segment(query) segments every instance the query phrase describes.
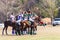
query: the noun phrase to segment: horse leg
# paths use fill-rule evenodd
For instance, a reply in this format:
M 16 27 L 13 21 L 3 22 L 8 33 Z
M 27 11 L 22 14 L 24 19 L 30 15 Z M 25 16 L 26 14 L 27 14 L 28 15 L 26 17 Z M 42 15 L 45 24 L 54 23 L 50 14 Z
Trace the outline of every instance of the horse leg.
M 33 29 L 33 34 L 36 35 L 37 28 L 36 25 Z
M 12 33 L 14 36 L 15 33 L 15 29 L 13 27 L 12 29 Z
M 23 35 L 23 31 L 24 29 L 22 25 L 20 30 L 22 35 Z
M 37 26 L 35 26 L 35 30 L 37 31 Z
M 7 30 L 8 27 L 7 26 L 5 30 L 6 34 L 7 35 L 8 35 Z
M 20 35 L 20 30 L 15 30 L 15 34 L 17 35 Z
M 20 35 L 20 29 L 18 28 L 19 29 L 15 29 L 15 33 L 16 35 Z
M 30 35 L 34 34 L 33 33 L 32 30 L 33 32 L 33 28 L 31 27 L 30 31 Z
M 27 28 L 27 33 L 30 34 L 30 27 Z
M 21 29 L 21 33 L 23 36 L 23 29 Z
M 30 34 L 32 35 L 34 31 L 33 32 L 34 27 L 33 29 L 34 25 L 34 22 L 31 22 L 31 27 Z
M 4 34 L 4 32 L 5 28 L 4 26 L 2 33 L 3 36 Z
M 18 31 L 18 35 L 20 35 L 20 30 L 16 30 Z
M 26 35 L 27 31 L 27 30 L 26 26 L 23 31 L 23 34 Z

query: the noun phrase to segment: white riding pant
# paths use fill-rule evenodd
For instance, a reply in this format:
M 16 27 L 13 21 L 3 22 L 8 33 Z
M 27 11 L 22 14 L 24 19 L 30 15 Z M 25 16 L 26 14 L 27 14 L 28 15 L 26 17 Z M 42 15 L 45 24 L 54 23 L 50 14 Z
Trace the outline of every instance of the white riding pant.
M 17 20 L 16 23 L 18 23 L 20 26 L 20 22 L 23 20 Z

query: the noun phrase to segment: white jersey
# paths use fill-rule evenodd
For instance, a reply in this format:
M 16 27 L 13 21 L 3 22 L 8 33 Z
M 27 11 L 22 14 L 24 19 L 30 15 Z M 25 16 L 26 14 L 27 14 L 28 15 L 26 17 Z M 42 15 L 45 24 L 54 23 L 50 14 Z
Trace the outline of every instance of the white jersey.
M 22 17 L 19 15 L 20 18 L 15 22 L 20 23 L 22 21 Z
M 23 14 L 19 14 L 21 15 L 18 15 L 18 20 L 16 21 L 20 26 L 20 23 L 23 19 Z
M 34 22 L 35 17 L 34 19 L 34 17 L 30 17 L 29 20 L 30 21 Z
M 10 21 L 14 22 L 15 20 L 15 16 L 14 15 L 10 15 Z
M 26 18 L 25 16 L 24 20 L 28 20 L 27 16 Z

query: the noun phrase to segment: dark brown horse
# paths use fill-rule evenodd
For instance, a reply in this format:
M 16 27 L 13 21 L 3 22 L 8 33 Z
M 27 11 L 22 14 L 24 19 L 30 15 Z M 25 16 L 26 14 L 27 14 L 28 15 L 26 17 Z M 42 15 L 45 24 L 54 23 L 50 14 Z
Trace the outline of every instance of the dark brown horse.
M 5 21 L 4 23 L 4 27 L 2 33 L 3 36 L 4 34 L 4 29 L 6 33 L 7 36 L 8 33 L 7 32 L 8 26 L 11 26 L 13 31 L 14 30 L 15 30 L 15 32 L 18 27 L 19 26 L 15 23 L 17 22 Z
M 6 21 L 4 23 L 4 27 L 2 33 L 3 35 L 4 33 L 4 29 L 6 33 L 7 36 L 8 33 L 7 32 L 8 26 L 11 26 L 13 30 L 15 30 L 17 34 L 17 31 L 20 36 L 20 30 L 23 35 L 23 31 L 26 30 L 29 32 L 28 33 L 32 34 L 32 31 L 36 31 L 37 30 L 37 26 L 35 20 L 34 22 L 26 21 L 21 21 L 19 26 L 16 22 Z M 30 23 L 29 24 L 29 22 L 30 22 Z M 28 29 L 29 30 L 27 30 L 27 29 Z

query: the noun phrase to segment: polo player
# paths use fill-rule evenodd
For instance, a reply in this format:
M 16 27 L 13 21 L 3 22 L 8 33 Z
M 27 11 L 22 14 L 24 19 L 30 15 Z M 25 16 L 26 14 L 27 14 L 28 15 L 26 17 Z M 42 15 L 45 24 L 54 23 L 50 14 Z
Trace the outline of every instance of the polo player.
M 35 22 L 35 18 L 37 15 L 33 13 L 29 12 L 27 13 L 31 16 L 29 16 L 29 21 L 31 22 L 31 27 L 30 34 L 36 34 L 33 27 L 32 26 L 33 26 Z M 32 33 L 32 31 L 33 31 L 33 32 Z
M 15 21 L 15 17 L 13 13 L 12 12 L 10 16 L 10 20 L 13 24 Z M 12 34 L 15 34 L 15 32 L 12 28 Z
M 20 22 L 23 21 L 23 13 L 20 13 L 17 17 L 17 21 L 16 21 L 20 26 Z
M 25 11 L 24 16 L 24 21 L 27 21 L 28 26 L 29 25 L 33 25 L 34 21 L 36 15 L 32 13 L 29 11 L 27 11 L 27 14 Z M 31 30 L 31 27 L 28 29 Z M 29 34 L 30 34 L 29 30 L 28 33 Z

